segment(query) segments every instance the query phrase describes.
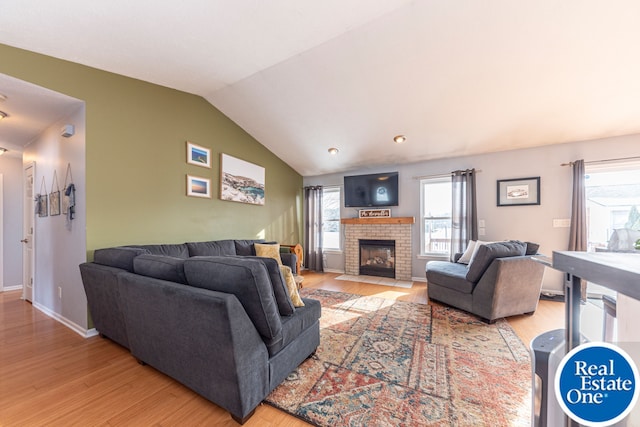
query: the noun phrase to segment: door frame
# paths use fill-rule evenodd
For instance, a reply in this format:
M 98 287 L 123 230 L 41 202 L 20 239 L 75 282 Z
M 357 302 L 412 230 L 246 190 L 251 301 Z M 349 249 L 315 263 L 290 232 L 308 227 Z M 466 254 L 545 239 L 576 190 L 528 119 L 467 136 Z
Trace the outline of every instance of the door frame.
M 32 225 L 31 236 L 31 257 L 27 257 L 28 244 L 23 244 L 23 286 L 22 299 L 27 300 L 33 303 L 35 283 L 34 277 L 35 267 L 35 195 L 36 161 L 31 161 L 23 165 L 23 239 L 30 235 L 28 230 L 29 218 Z M 33 178 L 31 182 L 31 200 L 27 200 L 27 187 L 29 183 L 26 178 L 28 169 L 32 168 L 32 174 Z M 26 298 L 26 293 L 29 286 L 31 290 L 30 300 Z

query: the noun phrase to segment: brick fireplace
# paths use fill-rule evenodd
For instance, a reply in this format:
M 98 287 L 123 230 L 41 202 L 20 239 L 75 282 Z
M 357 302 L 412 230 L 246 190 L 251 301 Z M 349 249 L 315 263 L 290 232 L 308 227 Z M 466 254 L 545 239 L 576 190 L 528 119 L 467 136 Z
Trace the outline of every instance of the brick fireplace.
M 411 245 L 412 226 L 416 220 L 412 217 L 391 217 L 387 218 L 344 218 L 340 221 L 345 227 L 345 273 L 351 275 L 360 275 L 360 261 L 359 240 L 391 240 L 395 242 L 395 279 L 410 281 L 411 277 L 412 243 Z

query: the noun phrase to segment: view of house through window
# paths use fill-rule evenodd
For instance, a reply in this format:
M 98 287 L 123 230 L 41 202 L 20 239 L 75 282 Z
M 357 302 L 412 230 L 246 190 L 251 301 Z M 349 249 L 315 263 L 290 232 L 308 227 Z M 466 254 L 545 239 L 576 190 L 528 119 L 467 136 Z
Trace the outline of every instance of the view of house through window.
M 605 250 L 632 250 L 636 240 L 640 239 L 640 164 L 602 167 L 597 165 L 590 168 L 587 164 L 585 179 L 585 189 L 587 204 L 588 251 Z
M 421 249 L 422 255 L 449 255 L 451 239 L 452 195 L 452 190 L 451 177 L 446 177 L 422 179 L 420 182 L 421 196 Z
M 322 217 L 322 245 L 324 250 L 340 250 L 340 217 L 341 191 L 340 187 L 324 187 L 323 189 L 322 210 L 323 208 Z

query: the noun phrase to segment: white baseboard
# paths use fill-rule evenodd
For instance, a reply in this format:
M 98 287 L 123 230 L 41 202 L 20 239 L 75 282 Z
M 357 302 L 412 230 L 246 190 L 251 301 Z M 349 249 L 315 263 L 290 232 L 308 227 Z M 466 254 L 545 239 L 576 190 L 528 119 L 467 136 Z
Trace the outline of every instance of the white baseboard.
M 19 290 L 20 290 L 24 287 L 21 285 L 16 285 L 14 286 L 6 286 L 2 288 L 2 291 L 5 292 Z
M 419 277 L 412 277 L 412 281 L 422 282 L 426 282 L 426 277 L 421 277 L 421 276 Z
M 33 301 L 32 305 L 37 309 L 48 316 L 61 323 L 67 327 L 80 335 L 84 338 L 89 338 L 98 335 L 98 333 L 95 328 L 88 330 L 73 322 L 61 315 L 52 311 L 46 307 Z
M 346 272 L 344 270 L 336 269 L 324 269 L 324 272 L 330 273 L 334 273 L 343 274 Z

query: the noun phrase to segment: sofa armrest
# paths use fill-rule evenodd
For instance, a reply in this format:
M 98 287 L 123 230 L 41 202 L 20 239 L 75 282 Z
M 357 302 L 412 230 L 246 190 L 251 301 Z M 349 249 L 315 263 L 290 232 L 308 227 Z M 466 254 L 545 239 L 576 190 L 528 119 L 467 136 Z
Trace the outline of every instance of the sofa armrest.
M 268 353 L 265 344 L 237 298 L 231 294 L 193 287 L 127 273 L 119 275 L 119 286 L 124 302 L 124 311 L 131 352 L 137 358 L 173 378 L 242 419 L 249 415 L 268 393 L 269 381 Z
M 294 275 L 299 273 L 297 270 L 297 258 L 296 254 L 292 253 L 280 253 L 280 255 L 283 265 L 288 266 L 290 267 Z
M 489 320 L 505 317 L 510 315 L 528 313 L 536 310 L 542 285 L 542 281 L 544 273 L 544 266 L 532 260 L 530 256 L 518 256 L 514 257 L 495 258 L 473 290 L 473 312 Z

